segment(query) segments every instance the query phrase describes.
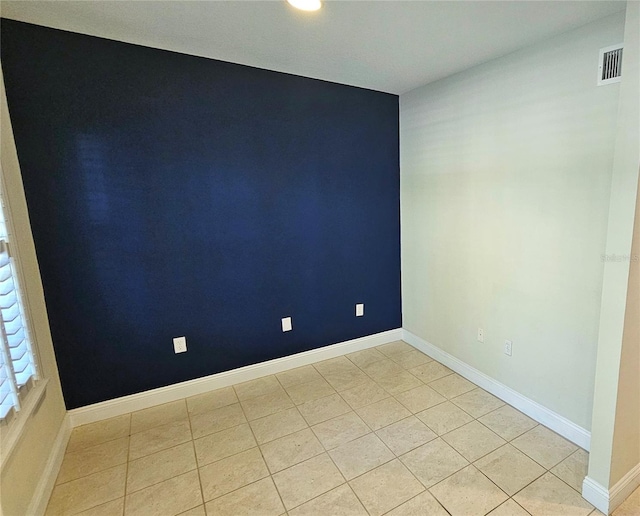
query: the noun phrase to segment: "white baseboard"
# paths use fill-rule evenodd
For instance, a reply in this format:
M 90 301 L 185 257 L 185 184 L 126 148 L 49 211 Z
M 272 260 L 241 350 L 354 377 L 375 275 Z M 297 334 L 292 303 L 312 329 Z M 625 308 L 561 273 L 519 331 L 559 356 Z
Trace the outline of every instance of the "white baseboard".
M 44 515 L 49 500 L 54 487 L 56 479 L 62 463 L 71 432 L 70 419 L 67 413 L 64 418 L 55 440 L 53 444 L 46 464 L 42 472 L 35 491 L 28 508 L 27 515 L 40 516 Z
M 72 427 L 101 420 L 210 391 L 298 367 L 402 339 L 403 334 L 401 328 L 387 331 L 280 358 L 184 382 L 86 406 L 68 411 Z
M 628 498 L 640 485 L 640 463 L 639 463 L 633 468 L 609 490 L 609 511 L 612 512 Z
M 640 463 L 633 468 L 613 486 L 608 490 L 603 486 L 588 476 L 584 479 L 582 489 L 582 496 L 590 503 L 605 515 L 613 513 L 640 485 Z
M 408 331 L 403 329 L 403 340 L 482 388 L 516 408 L 541 424 L 549 428 L 584 449 L 588 451 L 590 446 L 590 432 L 558 414 L 499 382 L 439 348 Z
M 609 514 L 609 493 L 606 488 L 588 476 L 584 480 L 582 486 L 582 497 L 590 503 L 605 515 Z

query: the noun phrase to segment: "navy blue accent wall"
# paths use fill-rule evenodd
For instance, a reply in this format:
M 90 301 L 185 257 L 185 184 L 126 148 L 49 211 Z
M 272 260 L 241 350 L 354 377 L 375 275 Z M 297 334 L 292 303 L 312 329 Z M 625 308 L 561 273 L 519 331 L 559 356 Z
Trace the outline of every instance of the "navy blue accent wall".
M 401 326 L 399 210 L 398 96 L 41 27 L 3 19 L 1 23 L 1 56 L 9 106 L 65 399 L 69 409 L 344 341 Z M 187 336 L 188 353 L 173 353 L 172 337 Z M 293 317 L 293 332 L 282 333 L 280 318 Z M 356 319 L 353 305 L 365 302 L 365 316 Z

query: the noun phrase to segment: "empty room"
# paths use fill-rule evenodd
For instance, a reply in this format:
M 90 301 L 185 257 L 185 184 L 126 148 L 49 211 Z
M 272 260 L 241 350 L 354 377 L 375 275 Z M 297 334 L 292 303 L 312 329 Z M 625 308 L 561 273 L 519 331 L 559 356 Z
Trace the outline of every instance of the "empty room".
M 0 0 L 0 335 L 0 516 L 369 516 L 640 516 L 640 1 L 498 1 L 238 0 L 228 1 Z

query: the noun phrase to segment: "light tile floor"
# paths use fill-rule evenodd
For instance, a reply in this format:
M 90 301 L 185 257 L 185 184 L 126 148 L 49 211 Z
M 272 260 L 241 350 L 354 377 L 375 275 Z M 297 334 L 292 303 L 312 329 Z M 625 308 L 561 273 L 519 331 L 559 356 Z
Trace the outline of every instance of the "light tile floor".
M 165 515 L 208 516 L 396 515 L 586 516 L 600 514 L 580 496 L 581 483 L 586 473 L 587 453 L 405 343 L 399 341 L 204 394 L 76 428 L 72 435 L 46 514 L 77 514 L 97 516 Z M 638 514 L 639 490 L 617 511 L 616 516 Z

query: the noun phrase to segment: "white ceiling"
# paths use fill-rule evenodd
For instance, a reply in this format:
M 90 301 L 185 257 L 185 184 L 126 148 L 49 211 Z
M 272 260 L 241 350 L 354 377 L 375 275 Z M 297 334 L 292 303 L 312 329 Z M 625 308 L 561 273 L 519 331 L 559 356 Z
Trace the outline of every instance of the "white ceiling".
M 1 1 L 0 12 L 3 17 L 134 43 L 399 94 L 624 9 L 624 1 L 414 1 L 327 1 L 319 12 L 311 13 L 296 11 L 283 0 L 265 1 L 101 1 L 59 1 Z

